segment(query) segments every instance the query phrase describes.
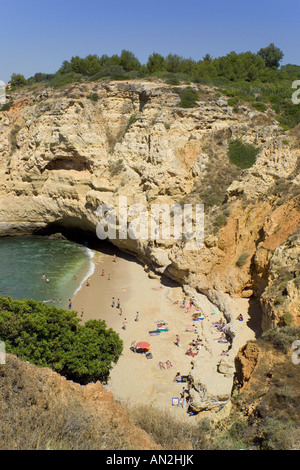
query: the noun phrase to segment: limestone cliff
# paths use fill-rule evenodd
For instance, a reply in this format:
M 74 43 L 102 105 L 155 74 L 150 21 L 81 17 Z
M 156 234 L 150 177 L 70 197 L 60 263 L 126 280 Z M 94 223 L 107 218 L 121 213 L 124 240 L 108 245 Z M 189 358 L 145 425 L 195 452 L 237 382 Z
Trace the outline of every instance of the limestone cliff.
M 249 106 L 241 106 L 237 114 L 227 103 L 227 99 L 212 87 L 196 85 L 199 97 L 196 108 L 183 109 L 179 104 L 180 98 L 173 88 L 162 81 L 157 82 L 133 80 L 125 82 L 97 82 L 72 84 L 60 89 L 43 88 L 34 90 L 26 89 L 12 93 L 13 107 L 1 113 L 0 128 L 0 235 L 31 233 L 54 224 L 63 228 L 82 229 L 95 234 L 98 221 L 97 208 L 104 203 L 117 206 L 119 196 L 127 196 L 128 205 L 139 202 L 149 207 L 154 203 L 205 203 L 205 242 L 202 250 L 185 250 L 184 242 L 174 240 L 111 240 L 115 245 L 134 254 L 158 274 L 163 274 L 206 295 L 226 313 L 226 295 L 262 298 L 264 329 L 278 323 L 286 312 L 290 312 L 299 324 L 299 245 L 294 243 L 292 257 L 295 268 L 284 293 L 284 309 L 279 310 L 270 296 L 275 263 L 279 256 L 283 267 L 290 264 L 288 237 L 297 232 L 300 218 L 299 205 L 299 168 L 300 146 L 297 128 L 287 136 L 282 132 L 271 111 L 262 113 L 251 110 Z M 228 160 L 228 141 L 235 138 L 255 144 L 260 150 L 256 163 L 249 170 L 240 170 Z

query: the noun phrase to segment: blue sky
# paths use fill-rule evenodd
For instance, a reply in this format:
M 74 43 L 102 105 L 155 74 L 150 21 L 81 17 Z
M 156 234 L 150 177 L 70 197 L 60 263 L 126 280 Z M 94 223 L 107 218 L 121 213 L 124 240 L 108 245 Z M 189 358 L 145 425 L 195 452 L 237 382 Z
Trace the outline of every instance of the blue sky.
M 76 55 L 83 57 L 89 54 L 120 54 L 123 49 L 131 50 L 142 63 L 146 63 L 150 54 L 157 52 L 165 56 L 171 53 L 199 60 L 207 53 L 216 58 L 233 51 L 238 53 L 248 51 L 256 52 L 272 42 L 284 52 L 283 64 L 290 63 L 300 65 L 300 49 L 299 32 L 300 0 L 254 0 L 246 2 L 242 0 L 91 0 L 0 0 L 0 79 L 6 82 L 10 79 L 12 73 L 22 73 L 27 78 L 38 72 L 55 73 L 64 61 Z

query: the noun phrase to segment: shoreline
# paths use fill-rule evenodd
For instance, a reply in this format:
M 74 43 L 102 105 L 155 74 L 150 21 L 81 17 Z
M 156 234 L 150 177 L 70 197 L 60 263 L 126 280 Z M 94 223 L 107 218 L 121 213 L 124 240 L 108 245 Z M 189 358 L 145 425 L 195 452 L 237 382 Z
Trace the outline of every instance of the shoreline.
M 92 276 L 95 270 L 95 264 L 93 261 L 94 255 L 95 257 L 95 252 L 91 249 L 87 247 L 87 252 L 89 256 L 90 261 L 90 265 L 89 269 L 87 273 L 83 278 L 79 285 L 74 292 L 72 296 L 72 298 L 75 298 L 77 294 L 82 288 L 86 282 L 88 278 Z
M 222 357 L 221 353 L 226 346 L 217 342 L 216 338 L 220 335 L 211 324 L 223 314 L 215 315 L 216 307 L 204 296 L 200 295 L 201 309 L 204 313 L 204 320 L 195 322 L 196 330 L 191 332 L 186 327 L 193 324 L 192 313 L 180 307 L 182 301 L 186 296 L 181 285 L 163 285 L 160 279 L 149 277 L 142 264 L 132 256 L 117 253 L 117 262 L 113 261 L 113 250 L 107 253 L 96 251 L 93 260 L 95 267 L 88 286 L 84 283 L 72 300 L 72 308 L 84 322 L 91 319 L 104 320 L 108 328 L 113 328 L 120 336 L 123 342 L 123 353 L 110 372 L 110 378 L 105 388 L 113 394 L 114 399 L 130 406 L 147 404 L 163 410 L 167 409 L 179 419 L 189 418 L 187 407 L 181 408 L 172 405 L 172 399 L 179 397 L 184 384 L 173 382 L 177 372 L 187 376 L 190 372 L 194 361 L 196 371 L 210 394 L 221 395 L 231 391 L 232 379 L 217 372 L 217 365 Z M 248 299 L 232 300 L 232 312 L 235 319 L 238 312 L 243 314 L 245 322 L 233 322 L 235 328 L 239 330 L 230 353 L 230 359 L 224 359 L 232 362 L 239 348 L 249 340 L 254 338 L 254 332 L 247 326 L 248 314 Z M 130 348 L 134 341 L 147 341 L 153 358 L 147 359 L 145 354 L 134 353 Z M 203 346 L 195 358 L 185 355 L 190 343 L 198 334 L 203 341 Z M 152 337 L 149 332 L 155 330 L 159 320 L 167 323 L 170 331 L 163 331 Z M 180 336 L 182 347 L 176 346 L 176 335 Z M 116 306 L 119 298 L 122 313 Z M 123 323 L 126 318 L 127 328 L 123 330 Z M 159 366 L 160 361 L 166 366 L 163 370 Z M 172 367 L 166 367 L 167 360 L 171 362 Z M 115 306 L 111 307 L 114 296 Z M 137 312 L 140 320 L 136 321 Z

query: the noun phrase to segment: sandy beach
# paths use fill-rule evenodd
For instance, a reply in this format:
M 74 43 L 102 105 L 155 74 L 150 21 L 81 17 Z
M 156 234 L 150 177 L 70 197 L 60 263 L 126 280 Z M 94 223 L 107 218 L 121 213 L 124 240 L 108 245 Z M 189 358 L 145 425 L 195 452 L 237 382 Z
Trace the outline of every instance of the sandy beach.
M 184 384 L 173 382 L 177 371 L 186 376 L 191 370 L 191 361 L 201 367 L 201 379 L 210 393 L 226 394 L 232 387 L 232 377 L 227 377 L 217 372 L 217 365 L 226 346 L 217 341 L 220 334 L 213 325 L 222 316 L 205 296 L 198 296 L 197 300 L 201 302 L 201 310 L 204 314 L 204 319 L 196 322 L 191 321 L 193 312 L 180 307 L 185 295 L 181 287 L 168 282 L 162 284 L 159 279 L 149 277 L 143 266 L 132 257 L 118 254 L 115 262 L 112 253 L 102 253 L 96 250 L 94 258 L 95 269 L 90 279 L 90 285 L 84 284 L 72 300 L 72 307 L 80 316 L 83 309 L 83 322 L 92 319 L 102 319 L 119 334 L 124 344 L 123 354 L 110 373 L 110 378 L 106 388 L 113 393 L 114 399 L 128 405 L 149 404 L 158 408 L 171 410 L 179 417 L 187 416 L 187 409 L 172 406 L 172 399 L 179 397 Z M 233 359 L 239 348 L 255 337 L 254 331 L 248 327 L 248 299 L 240 299 L 232 302 L 232 323 L 237 333 L 227 359 Z M 130 348 L 133 341 L 147 341 L 153 358 L 147 359 L 145 354 L 134 353 Z M 191 341 L 198 336 L 203 340 L 203 346 L 194 358 L 185 354 Z M 167 323 L 169 330 L 153 336 L 148 333 L 155 330 L 159 320 Z M 235 320 L 239 312 L 244 316 L 244 322 Z M 176 335 L 179 335 L 181 346 L 176 346 Z M 191 325 L 195 325 L 194 331 L 187 331 Z M 127 329 L 123 329 L 123 321 L 127 321 Z M 159 367 L 160 361 L 165 365 L 164 370 Z M 172 367 L 167 367 L 166 361 L 171 361 Z M 112 307 L 113 298 L 116 303 Z M 119 300 L 120 308 L 116 307 Z M 139 316 L 136 322 L 137 311 Z

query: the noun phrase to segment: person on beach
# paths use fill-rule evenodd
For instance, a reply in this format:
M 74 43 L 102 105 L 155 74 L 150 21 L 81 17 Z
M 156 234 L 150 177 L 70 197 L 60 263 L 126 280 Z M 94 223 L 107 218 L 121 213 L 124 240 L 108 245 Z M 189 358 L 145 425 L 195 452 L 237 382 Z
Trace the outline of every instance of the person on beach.
M 72 306 L 72 302 L 70 298 L 69 301 L 68 309 L 71 310 Z
M 139 321 L 139 312 L 137 312 L 136 315 L 135 321 Z
M 114 254 L 113 258 L 113 262 L 116 262 L 117 260 L 117 256 Z
M 57 301 L 59 301 L 59 304 L 61 304 L 61 298 Z
M 127 327 L 127 321 L 125 317 L 123 324 L 123 327 L 122 327 L 125 331 Z
M 43 273 L 41 277 L 41 279 L 45 280 L 45 274 Z
M 88 277 L 87 281 L 86 286 L 90 286 L 90 278 Z
M 120 301 L 121 300 L 117 299 L 117 303 L 116 307 L 119 308 L 120 308 Z
M 83 308 L 82 310 L 81 308 L 81 318 L 83 318 L 84 312 Z
M 115 300 L 113 296 L 112 301 L 112 305 L 110 306 L 114 307 L 115 305 Z
M 180 340 L 179 336 L 177 334 L 176 337 L 175 344 L 179 347 L 181 347 Z
M 104 269 L 102 269 L 101 275 L 103 278 L 104 274 Z

